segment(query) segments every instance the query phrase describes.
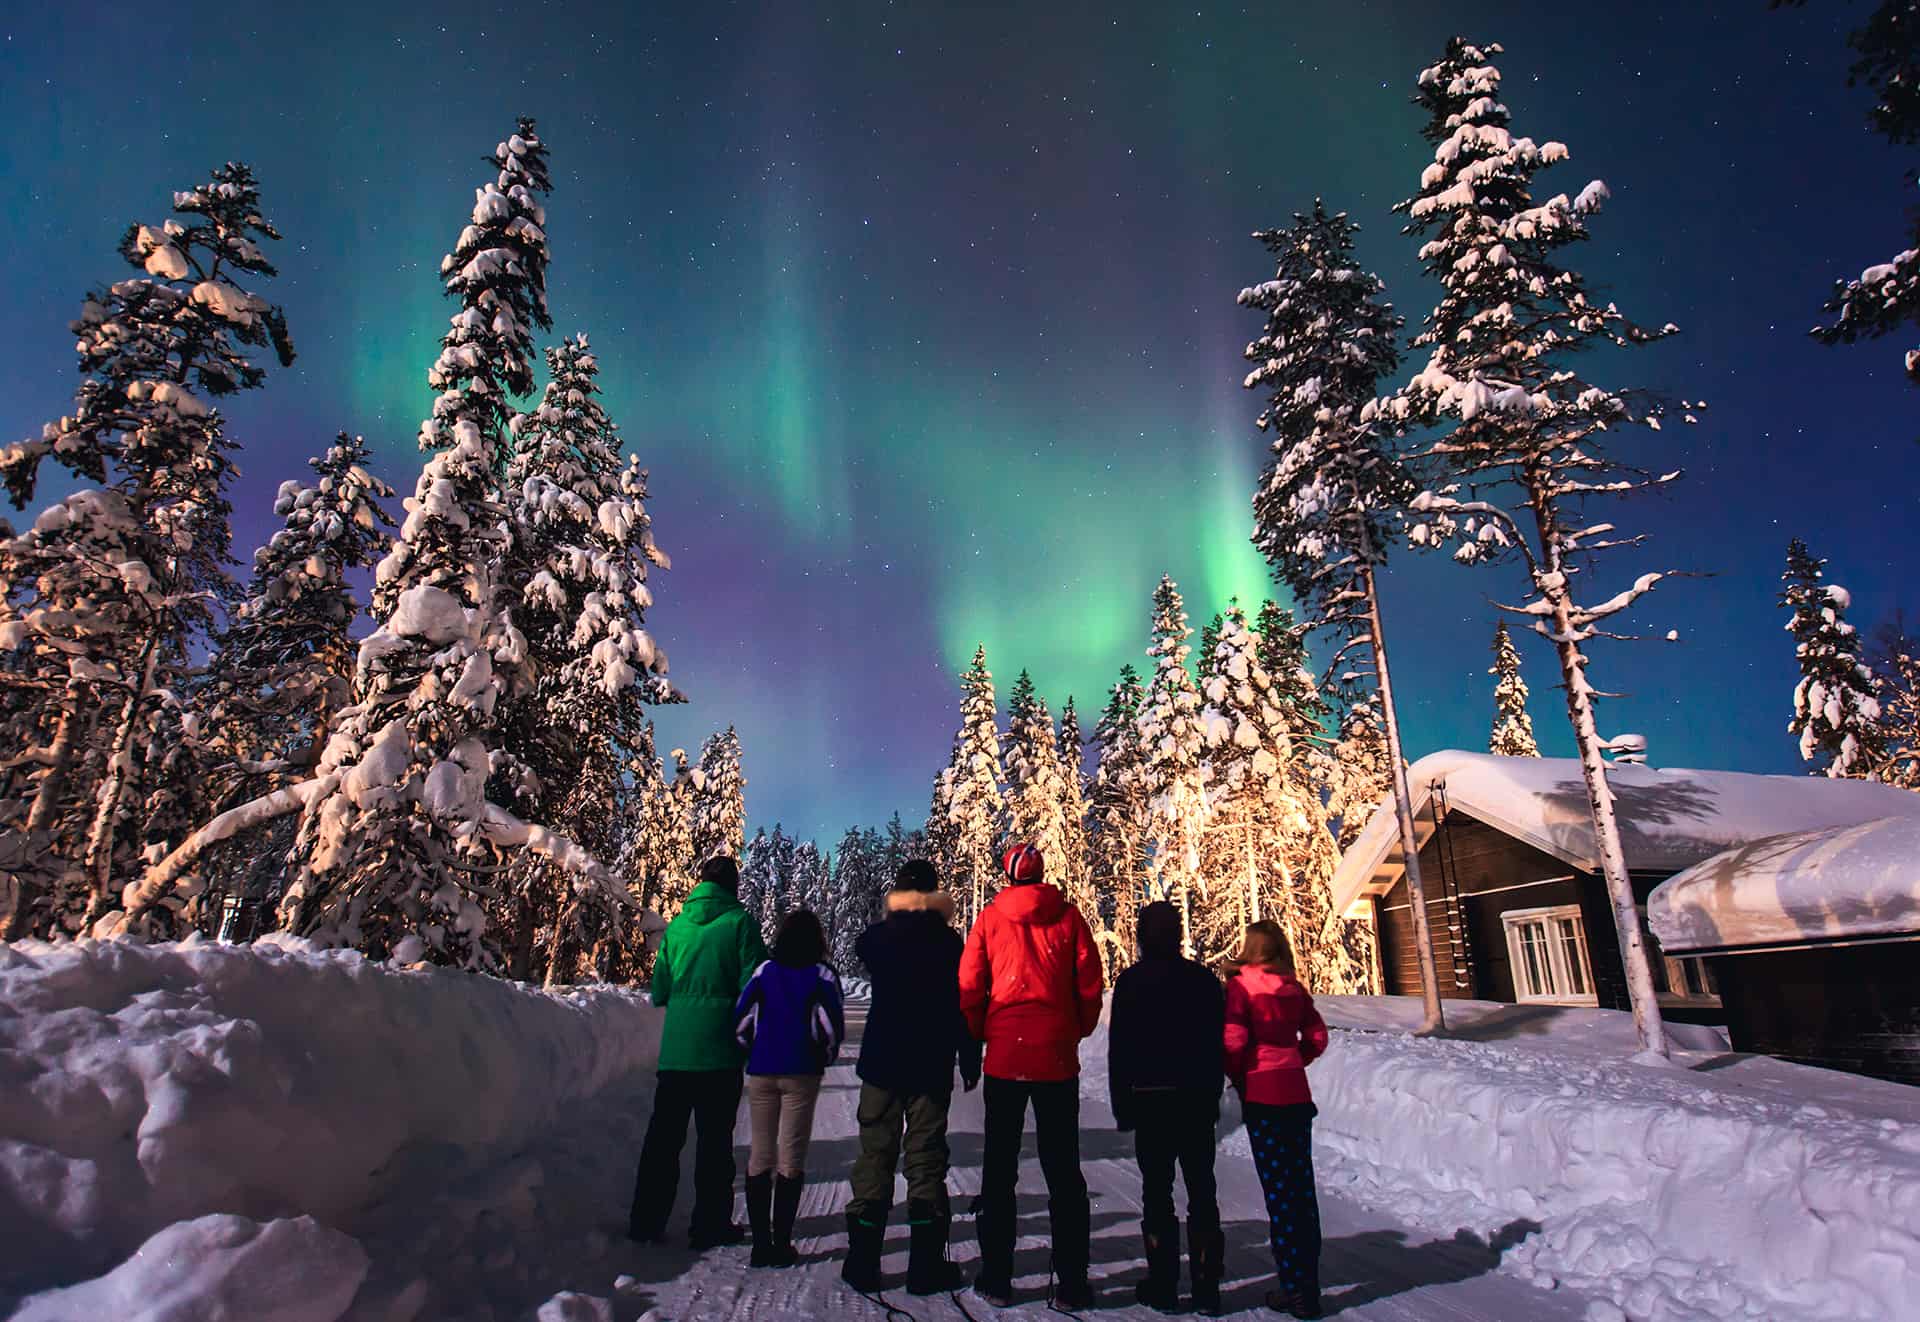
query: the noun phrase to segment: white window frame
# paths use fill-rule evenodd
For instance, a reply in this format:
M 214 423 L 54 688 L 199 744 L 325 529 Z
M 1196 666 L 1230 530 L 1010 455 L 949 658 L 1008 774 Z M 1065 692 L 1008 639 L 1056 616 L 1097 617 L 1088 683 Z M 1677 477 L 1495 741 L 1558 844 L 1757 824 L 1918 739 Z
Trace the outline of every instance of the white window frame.
M 1578 905 L 1559 905 L 1506 911 L 1502 915 L 1507 941 L 1516 1002 L 1584 1006 L 1596 1006 L 1598 1002 L 1593 976 L 1590 952 L 1581 909 Z M 1585 994 L 1532 987 L 1522 941 L 1521 928 L 1539 926 L 1545 936 L 1549 975 L 1558 987 L 1567 988 L 1574 984 L 1573 972 L 1567 961 L 1565 945 L 1553 926 L 1560 920 L 1572 920 L 1576 951 L 1580 963 L 1579 978 L 1587 989 Z

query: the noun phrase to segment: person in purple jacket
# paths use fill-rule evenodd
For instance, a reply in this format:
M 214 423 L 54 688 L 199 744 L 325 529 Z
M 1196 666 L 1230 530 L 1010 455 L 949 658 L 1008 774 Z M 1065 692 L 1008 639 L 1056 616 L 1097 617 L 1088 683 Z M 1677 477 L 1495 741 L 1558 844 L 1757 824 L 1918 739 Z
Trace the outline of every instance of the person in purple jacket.
M 748 1050 L 746 1091 L 752 1132 L 745 1195 L 752 1238 L 750 1266 L 786 1267 L 798 1261 L 792 1233 L 804 1180 L 804 1165 L 823 1072 L 834 1061 L 844 1037 L 843 1000 L 837 974 L 825 960 L 827 942 L 816 914 L 801 908 L 788 914 L 780 924 L 769 960 L 758 966 L 739 998 L 735 1010 L 737 1041 Z

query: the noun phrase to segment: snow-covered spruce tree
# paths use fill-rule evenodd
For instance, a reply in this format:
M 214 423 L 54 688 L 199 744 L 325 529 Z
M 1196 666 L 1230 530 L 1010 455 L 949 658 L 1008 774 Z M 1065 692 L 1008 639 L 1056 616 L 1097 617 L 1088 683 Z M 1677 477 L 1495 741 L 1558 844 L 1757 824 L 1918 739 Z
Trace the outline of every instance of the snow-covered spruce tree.
M 959 908 L 964 931 L 999 887 L 999 875 L 996 848 L 1005 799 L 1002 788 L 1006 781 L 996 717 L 995 693 L 981 645 L 962 677 L 961 719 L 943 784 L 936 786 L 935 809 L 943 819 L 937 828 L 946 853 L 938 863 Z M 929 834 L 936 830 L 930 817 Z
M 1430 353 L 1424 368 L 1380 411 L 1399 425 L 1444 429 L 1428 450 L 1441 482 L 1415 498 L 1414 544 L 1455 543 L 1455 559 L 1467 565 L 1518 559 L 1526 568 L 1526 598 L 1505 610 L 1527 621 L 1556 648 L 1643 1055 L 1665 1058 L 1667 1047 L 1605 767 L 1585 644 L 1613 634 L 1611 624 L 1666 576 L 1649 572 L 1613 596 L 1576 600 L 1576 586 L 1599 552 L 1640 541 L 1593 517 L 1588 507 L 1600 497 L 1633 493 L 1678 477 L 1648 475 L 1622 462 L 1608 443 L 1619 427 L 1660 428 L 1663 409 L 1644 392 L 1596 386 L 1577 369 L 1597 348 L 1626 349 L 1659 340 L 1676 328 L 1643 329 L 1611 304 L 1591 301 L 1583 275 L 1561 263 L 1562 250 L 1587 238 L 1587 219 L 1609 194 L 1602 181 L 1537 202 L 1535 174 L 1568 156 L 1565 146 L 1513 135 L 1493 58 L 1501 49 L 1453 38 L 1441 60 L 1421 73 L 1417 100 L 1430 114 L 1424 134 L 1436 149 L 1416 196 L 1399 206 L 1409 215 L 1408 233 L 1427 237 L 1420 256 L 1443 293 L 1414 343 Z
M 1495 712 L 1488 750 L 1497 755 L 1523 757 L 1540 757 L 1527 707 L 1529 691 L 1520 673 L 1520 658 L 1513 644 L 1505 621 L 1501 620 L 1497 625 L 1492 647 L 1495 662 L 1488 672 L 1496 676 L 1494 695 Z
M 1089 853 L 1087 779 L 1084 769 L 1084 740 L 1074 699 L 1069 696 L 1062 710 L 1058 739 L 1060 794 L 1063 853 L 1059 860 L 1047 864 L 1053 879 L 1096 931 L 1100 927 L 1099 900 L 1092 883 Z
M 757 829 L 754 836 L 743 847 L 740 862 L 740 883 L 738 896 L 744 908 L 758 921 L 762 917 L 771 866 L 772 852 L 770 839 L 763 827 Z
M 1204 920 L 1194 927 L 1204 963 L 1225 958 L 1236 949 L 1244 924 L 1264 918 L 1279 922 L 1288 933 L 1302 977 L 1318 992 L 1369 991 L 1370 950 L 1359 933 L 1334 918 L 1330 883 L 1338 860 L 1318 790 L 1292 740 L 1284 690 L 1270 676 L 1260 658 L 1261 643 L 1237 608 L 1227 611 L 1214 655 L 1203 660 L 1201 691 L 1206 700 L 1207 777 L 1213 825 L 1208 834 L 1203 866 L 1214 887 Z
M 1137 722 L 1145 691 L 1132 664 L 1124 664 L 1094 733 L 1097 761 L 1089 808 L 1089 873 L 1098 916 L 1090 912 L 1085 915 L 1103 948 L 1103 964 L 1109 985 L 1135 957 L 1136 914 L 1146 894 L 1147 801 L 1139 774 L 1141 747 Z
M 668 755 L 675 772 L 660 801 L 656 819 L 656 834 L 659 845 L 653 907 L 661 916 L 669 919 L 676 916 L 698 882 L 699 861 L 694 852 L 694 811 L 704 777 L 700 767 L 690 764 L 684 749 L 674 748 Z
M 1338 822 L 1337 843 L 1344 852 L 1358 836 L 1378 807 L 1391 793 L 1393 774 L 1376 693 L 1361 693 L 1341 711 L 1325 778 L 1328 817 Z
M 549 187 L 545 149 L 528 119 L 493 154 L 497 175 L 477 191 L 472 217 L 441 266 L 447 292 L 462 303 L 428 379 L 439 395 L 421 430 L 420 446 L 432 455 L 422 470 L 398 540 L 377 571 L 374 607 L 381 626 L 360 646 L 353 703 L 337 719 L 313 780 L 217 818 L 201 835 L 231 829 L 233 817 L 285 809 L 287 796 L 303 811 L 280 917 L 286 929 L 328 945 L 351 946 L 376 957 L 493 967 L 497 957 L 481 903 L 509 851 L 525 847 L 568 866 L 617 906 L 625 895 L 601 865 L 570 839 L 520 819 L 489 797 L 489 780 L 524 781 L 524 770 L 504 755 L 496 709 L 529 689 L 528 641 L 512 620 L 513 595 L 497 576 L 510 540 L 499 484 L 505 461 L 510 397 L 532 390 L 532 328 L 547 325 L 545 272 L 548 256 L 541 197 Z M 178 865 L 185 846 L 143 882 Z
M 1140 752 L 1135 772 L 1146 804 L 1146 838 L 1151 851 L 1151 896 L 1173 902 L 1181 911 L 1185 952 L 1192 955 L 1191 911 L 1196 898 L 1205 903 L 1209 883 L 1200 866 L 1209 817 L 1203 762 L 1207 734 L 1201 720 L 1202 699 L 1186 664 L 1190 631 L 1181 596 L 1170 576 L 1163 576 L 1154 593 L 1153 642 L 1147 653 L 1156 661 L 1135 722 Z
M 1304 630 L 1295 623 L 1293 613 L 1270 598 L 1263 601 L 1253 625 L 1258 639 L 1257 657 L 1274 685 L 1277 700 L 1286 716 L 1288 732 L 1297 758 L 1325 739 L 1323 725 L 1328 709 L 1309 663 Z
M 1861 659 L 1859 635 L 1844 616 L 1852 601 L 1845 588 L 1824 581 L 1825 560 L 1813 557 L 1802 541 L 1795 539 L 1788 546 L 1780 605 L 1791 613 L 1786 628 L 1794 638 L 1799 679 L 1795 686 L 1788 732 L 1798 737 L 1800 756 L 1818 772 L 1832 778 L 1878 779 L 1886 758 L 1878 677 Z
M 1255 425 L 1274 432 L 1273 456 L 1254 494 L 1255 543 L 1318 628 L 1337 639 L 1328 674 L 1374 680 L 1413 912 L 1424 1004 L 1423 1033 L 1444 1029 L 1411 806 L 1405 776 L 1376 579 L 1397 519 L 1413 490 L 1413 479 L 1368 414 L 1381 378 L 1392 373 L 1400 360 L 1396 337 L 1403 321 L 1384 299 L 1382 281 L 1357 267 L 1352 250 L 1356 228 L 1343 213 L 1329 214 L 1317 198 L 1311 214 L 1297 214 L 1287 229 L 1255 233 L 1277 262 L 1273 279 L 1240 291 L 1239 304 L 1266 313 L 1265 329 L 1243 352 L 1254 366 L 1242 383 L 1267 398 Z
M 1306 962 L 1282 900 L 1287 869 L 1275 838 L 1279 806 L 1285 790 L 1284 772 L 1291 759 L 1291 737 L 1272 682 L 1257 656 L 1258 639 L 1249 630 L 1237 604 L 1222 615 L 1212 649 L 1200 658 L 1199 688 L 1206 705 L 1202 713 L 1206 747 L 1204 758 L 1210 821 L 1202 853 L 1202 873 L 1213 883 L 1204 903 L 1195 905 L 1192 926 L 1195 955 L 1203 964 L 1216 965 L 1234 954 L 1246 924 L 1264 919 L 1279 921 L 1288 931 L 1304 975 Z
M 1055 726 L 1044 701 L 1037 693 L 1028 673 L 1023 669 L 1008 697 L 1009 728 L 1004 747 L 1005 785 L 1005 819 L 1001 837 L 1006 843 L 1025 842 L 1033 844 L 1046 860 L 1049 880 L 1057 883 L 1065 879 L 1053 877 L 1053 869 L 1066 861 L 1066 831 L 1063 816 L 1064 789 Z
M 777 823 L 769 843 L 767 866 L 762 893 L 761 919 L 763 940 L 771 947 L 781 918 L 799 902 L 803 881 L 799 873 L 799 843 L 796 838 L 785 834 L 781 825 Z
M 1880 729 L 1886 745 L 1883 781 L 1910 790 L 1920 790 L 1920 640 L 1909 634 L 1903 613 L 1897 611 L 1875 630 L 1867 662 L 1879 682 L 1881 701 Z
M 1865 84 L 1874 96 L 1867 116 L 1869 127 L 1899 148 L 1920 145 L 1920 9 L 1920 0 L 1882 0 L 1863 25 L 1847 38 L 1857 56 L 1849 72 L 1849 85 Z M 1824 344 L 1851 343 L 1868 338 L 1875 339 L 1920 325 L 1920 212 L 1910 212 L 1907 221 L 1907 247 L 1889 260 L 1869 266 L 1857 278 L 1837 280 L 1824 309 L 1833 320 L 1813 328 L 1811 335 Z M 1920 346 L 1906 351 L 1904 365 L 1909 380 L 1920 385 Z M 1920 169 L 1910 165 L 1905 175 L 1910 188 L 1920 177 Z M 1774 0 L 1775 6 L 1801 4 L 1805 0 Z
M 37 770 L 23 828 L 59 852 L 58 881 L 50 898 L 32 884 L 21 889 L 13 915 L 0 915 L 0 936 L 61 935 L 94 927 L 115 904 L 115 876 L 133 864 L 134 851 L 166 844 L 148 838 L 137 808 L 153 793 L 157 758 L 177 773 L 183 766 L 163 735 L 191 736 L 191 721 L 157 722 L 161 708 L 189 687 L 192 655 L 212 628 L 212 604 L 230 594 L 227 484 L 231 444 L 210 401 L 263 382 L 262 349 L 288 365 L 294 356 L 282 313 L 248 287 L 275 274 L 259 243 L 280 236 L 261 215 L 257 185 L 247 166 L 229 163 L 197 187 L 173 194 L 176 219 L 128 227 L 118 251 L 140 274 L 91 293 L 73 325 L 83 376 L 72 413 L 46 425 L 39 436 L 0 449 L 0 474 L 17 509 L 30 502 L 46 458 L 103 489 L 80 491 L 39 517 L 10 561 L 0 623 L 12 649 L 28 649 L 37 710 L 31 723 L 44 733 L 28 760 Z
M 645 628 L 649 569 L 671 565 L 652 537 L 646 471 L 635 461 L 621 462 L 621 438 L 598 398 L 598 363 L 584 334 L 546 350 L 549 380 L 535 409 L 511 416 L 512 449 L 502 493 L 511 537 L 503 577 L 515 625 L 527 640 L 529 669 L 536 683 L 504 698 L 497 720 L 503 731 L 501 762 L 523 773 L 509 786 L 520 793 L 515 807 L 577 841 L 596 834 L 606 818 L 606 799 L 584 784 L 624 758 L 614 742 L 639 719 L 629 708 L 645 703 L 682 701 L 667 679 L 667 657 Z M 504 943 L 511 950 L 525 941 L 524 923 L 609 926 L 619 915 L 603 911 L 608 892 L 593 889 L 577 894 L 571 874 L 534 854 L 513 861 L 506 888 L 521 893 Z
M 364 610 L 349 577 L 376 564 L 391 548 L 393 522 L 379 502 L 394 497 L 393 489 L 366 469 L 370 453 L 362 438 L 342 432 L 325 454 L 308 462 L 317 475 L 314 482 L 283 481 L 273 504 L 283 523 L 255 553 L 252 580 L 217 644 L 199 700 L 205 712 L 209 740 L 222 761 L 212 768 L 220 781 L 216 800 L 218 808 L 304 777 L 317 760 L 331 715 L 350 700 L 356 648 L 350 626 Z
M 742 773 L 742 750 L 736 730 L 730 725 L 726 731 L 709 737 L 701 750 L 699 787 L 694 799 L 692 829 L 692 850 L 697 866 L 709 858 L 722 855 L 738 859 L 744 844 L 744 789 L 747 783 Z

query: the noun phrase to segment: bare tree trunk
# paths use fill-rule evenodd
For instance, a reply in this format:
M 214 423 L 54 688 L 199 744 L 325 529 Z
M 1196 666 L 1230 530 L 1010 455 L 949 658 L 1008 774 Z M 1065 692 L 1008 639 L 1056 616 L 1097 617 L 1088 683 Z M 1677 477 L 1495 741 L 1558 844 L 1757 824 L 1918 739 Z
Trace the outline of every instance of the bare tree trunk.
M 25 824 L 25 832 L 30 836 L 49 829 L 58 807 L 59 796 L 72 765 L 81 721 L 79 694 L 69 689 L 48 752 L 48 760 Z M 41 887 L 23 872 L 17 879 L 13 904 L 8 912 L 0 916 L 0 940 L 17 940 L 30 934 L 32 912 L 40 897 Z
M 94 820 L 90 830 L 84 865 L 91 892 L 83 933 L 111 908 L 112 863 L 119 805 L 128 779 L 132 755 L 131 748 L 143 704 L 150 693 L 159 650 L 157 634 L 146 643 L 138 682 L 127 695 L 106 764 L 106 774 L 99 792 Z
M 1551 575 L 1563 585 L 1545 594 L 1553 612 L 1556 649 L 1560 659 L 1570 719 L 1576 737 L 1602 871 L 1610 901 L 1625 970 L 1628 993 L 1641 1053 L 1666 1060 L 1669 1050 L 1627 868 L 1593 712 L 1592 696 L 1584 672 L 1586 660 L 1572 634 L 1571 604 L 1553 552 L 1549 550 Z M 1550 527 L 1543 522 L 1543 542 Z
M 1411 906 L 1424 1010 L 1420 1034 L 1437 1034 L 1445 1030 L 1425 894 L 1420 869 L 1412 809 L 1393 696 L 1374 573 L 1370 562 L 1361 569 L 1375 670 L 1381 700 L 1395 806 Z

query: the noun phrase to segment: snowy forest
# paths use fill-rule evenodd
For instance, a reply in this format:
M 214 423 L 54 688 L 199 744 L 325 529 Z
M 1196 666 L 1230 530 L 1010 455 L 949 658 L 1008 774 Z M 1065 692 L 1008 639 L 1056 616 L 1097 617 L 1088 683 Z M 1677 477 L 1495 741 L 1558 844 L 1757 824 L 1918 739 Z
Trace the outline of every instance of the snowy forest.
M 1270 264 L 1236 301 L 1265 322 L 1245 349 L 1253 426 L 1273 439 L 1253 500 L 1253 541 L 1274 571 L 1275 598 L 1189 610 L 1171 577 L 1141 589 L 1142 660 L 1119 674 L 1088 731 L 1073 696 L 1055 713 L 1024 671 L 999 706 L 983 648 L 960 675 L 959 725 L 921 827 L 857 825 L 825 843 L 749 827 L 747 752 L 731 727 L 689 752 L 657 749 L 649 707 L 685 700 L 645 619 L 668 554 L 653 538 L 648 466 L 628 452 L 599 395 L 600 354 L 578 330 L 547 342 L 549 148 L 526 119 L 500 144 L 438 272 L 455 310 L 425 380 L 433 400 L 418 432 L 424 463 L 399 509 L 360 436 L 341 431 L 273 501 L 279 526 L 237 574 L 227 493 L 238 449 L 218 405 L 293 362 L 296 330 L 270 298 L 278 231 L 252 171 L 231 162 L 173 196 L 173 218 L 128 226 L 117 255 L 126 269 L 85 295 L 73 327 L 82 379 L 71 412 L 0 452 L 8 495 L 27 520 L 0 539 L 0 713 L 10 753 L 0 779 L 0 937 L 245 938 L 275 930 L 405 964 L 426 960 L 546 983 L 645 979 L 648 936 L 674 915 L 704 857 L 738 855 L 745 898 L 769 930 L 793 906 L 820 913 L 843 965 L 901 860 L 931 857 L 968 921 L 993 895 L 1004 845 L 1029 840 L 1094 926 L 1112 971 L 1132 958 L 1132 914 L 1148 898 L 1175 901 L 1195 957 L 1223 960 L 1249 920 L 1280 920 L 1318 988 L 1361 991 L 1376 983 L 1367 931 L 1330 910 L 1328 883 L 1341 851 L 1382 803 L 1407 801 L 1378 581 L 1393 554 L 1433 552 L 1497 571 L 1487 747 L 1509 757 L 1539 754 L 1512 624 L 1550 652 L 1615 882 L 1625 885 L 1602 767 L 1641 755 L 1642 739 L 1602 732 L 1588 644 L 1615 638 L 1641 598 L 1686 576 L 1653 571 L 1603 585 L 1596 560 L 1646 538 L 1602 505 L 1681 480 L 1672 437 L 1705 407 L 1586 375 L 1631 371 L 1628 351 L 1678 333 L 1597 299 L 1571 260 L 1610 193 L 1598 179 L 1564 192 L 1544 182 L 1570 150 L 1522 135 L 1501 96 L 1500 47 L 1457 40 L 1417 79 L 1431 161 L 1396 208 L 1431 280 L 1434 305 L 1412 329 L 1353 255 L 1356 222 L 1321 203 L 1254 237 Z M 1920 650 L 1895 618 L 1864 642 L 1822 560 L 1793 541 L 1780 595 L 1802 677 L 1782 721 L 1812 771 L 1920 787 Z M 1881 335 L 1920 310 L 1910 252 L 1837 286 L 1823 340 Z M 1874 124 L 1896 142 L 1920 135 L 1913 107 L 1888 93 Z M 1894 85 L 1867 32 L 1862 75 Z M 64 495 L 33 507 L 50 469 Z

